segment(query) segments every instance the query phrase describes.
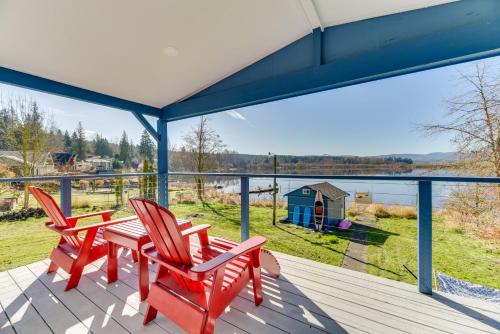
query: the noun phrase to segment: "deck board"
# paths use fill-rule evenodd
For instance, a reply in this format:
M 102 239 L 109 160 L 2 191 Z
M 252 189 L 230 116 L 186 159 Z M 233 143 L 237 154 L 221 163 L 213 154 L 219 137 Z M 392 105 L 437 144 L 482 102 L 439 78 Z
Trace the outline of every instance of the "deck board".
M 283 254 L 276 253 L 282 268 L 282 276 L 278 279 L 264 276 L 264 302 L 257 308 L 253 303 L 253 293 L 250 287 L 245 288 L 216 323 L 216 333 L 430 333 L 467 333 L 490 334 L 500 333 L 500 309 L 492 304 L 437 293 L 430 297 L 418 293 L 415 286 Z M 0 273 L 0 334 L 15 333 L 100 333 L 111 334 L 120 333 L 183 333 L 180 329 L 168 319 L 160 315 L 156 320 L 147 326 L 141 325 L 146 303 L 140 303 L 137 287 L 137 265 L 132 262 L 129 254 L 122 252 L 119 262 L 119 281 L 108 285 L 106 279 L 106 260 L 100 260 L 87 267 L 78 288 L 64 293 L 67 274 L 60 270 L 55 274 L 47 275 L 48 259 Z M 156 269 L 151 266 L 151 279 Z

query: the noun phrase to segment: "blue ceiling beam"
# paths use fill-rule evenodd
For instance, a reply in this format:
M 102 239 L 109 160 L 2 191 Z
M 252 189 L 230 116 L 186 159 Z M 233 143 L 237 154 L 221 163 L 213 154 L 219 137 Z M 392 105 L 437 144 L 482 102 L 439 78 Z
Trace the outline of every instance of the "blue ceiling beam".
M 227 78 L 182 101 L 163 107 L 163 120 L 173 121 L 316 92 L 435 68 L 488 57 L 500 55 L 500 0 L 464 0 L 447 4 L 325 28 L 322 33 L 319 29 Z
M 132 113 L 136 118 L 143 126 L 148 132 L 155 140 L 157 142 L 160 140 L 158 132 L 155 129 L 147 119 L 141 114 L 137 112 L 132 112 Z
M 0 67 L 0 82 L 25 88 L 75 99 L 105 106 L 157 117 L 161 117 L 161 109 L 151 106 L 123 99 L 81 88 L 51 80 L 21 72 L 10 69 L 4 67 Z

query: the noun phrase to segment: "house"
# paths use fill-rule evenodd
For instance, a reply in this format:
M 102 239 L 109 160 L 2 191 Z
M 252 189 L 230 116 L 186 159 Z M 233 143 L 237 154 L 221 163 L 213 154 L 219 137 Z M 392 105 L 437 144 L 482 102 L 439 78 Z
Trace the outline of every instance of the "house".
M 54 163 L 52 156 L 50 152 L 39 152 L 35 154 L 35 159 L 33 159 L 33 152 L 29 151 L 27 154 L 27 161 L 29 165 L 35 169 L 33 175 L 36 176 L 50 175 L 55 173 L 56 171 Z M 22 151 L 0 151 L 0 163 L 1 163 L 7 166 L 17 174 L 21 176 L 21 171 L 24 162 L 23 155 Z
M 95 170 L 97 172 L 111 171 L 112 169 L 112 160 L 110 159 L 101 158 L 100 156 L 93 156 L 88 158 L 84 161 L 89 164 L 90 164 L 91 168 L 91 170 Z
M 74 169 L 76 159 L 76 155 L 70 153 L 62 152 L 54 152 L 56 153 L 52 153 L 52 157 L 54 164 L 57 168 L 68 169 Z
M 296 207 L 298 207 L 299 217 L 299 222 L 303 224 L 304 214 L 309 207 L 311 217 L 314 208 L 314 204 L 317 191 L 321 192 L 323 198 L 325 213 L 325 220 L 324 224 L 328 226 L 336 226 L 341 220 L 345 218 L 345 198 L 350 194 L 338 188 L 327 182 L 324 182 L 315 184 L 307 185 L 294 190 L 284 195 L 288 197 L 288 221 L 293 221 L 294 210 L 296 213 L 297 211 Z M 308 215 L 306 212 L 306 218 Z

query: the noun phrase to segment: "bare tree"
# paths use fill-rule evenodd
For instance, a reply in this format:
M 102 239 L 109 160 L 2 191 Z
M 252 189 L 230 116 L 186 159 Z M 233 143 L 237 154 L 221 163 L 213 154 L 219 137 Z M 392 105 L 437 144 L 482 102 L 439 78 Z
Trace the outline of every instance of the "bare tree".
M 36 101 L 25 97 L 19 97 L 1 102 L 3 108 L 7 108 L 12 118 L 9 123 L 8 134 L 13 145 L 12 147 L 20 151 L 22 159 L 19 173 L 24 177 L 35 176 L 38 166 L 44 165 L 47 158 L 47 154 L 49 142 L 49 125 L 47 121 L 46 113 L 41 109 Z M 28 187 L 29 185 L 26 181 L 23 207 L 27 208 L 29 204 L 29 196 Z
M 500 75 L 491 70 L 486 64 L 477 64 L 471 73 L 459 73 L 459 83 L 465 86 L 464 93 L 448 101 L 447 121 L 435 124 L 428 124 L 422 127 L 426 133 L 431 134 L 449 133 L 453 135 L 453 141 L 457 148 L 463 168 L 462 172 L 482 176 L 493 176 L 500 177 Z M 476 184 L 474 185 L 460 186 L 451 194 L 446 204 L 445 210 L 453 223 L 462 228 L 467 228 L 483 236 L 496 234 L 500 225 L 500 187 Z
M 444 132 L 453 134 L 453 141 L 457 146 L 461 159 L 465 161 L 468 167 L 473 169 L 476 174 L 485 175 L 494 175 L 500 178 L 500 76 L 496 73 L 492 73 L 487 66 L 477 64 L 473 73 L 469 74 L 460 73 L 460 82 L 466 85 L 466 92 L 448 101 L 447 122 L 442 123 L 425 125 L 424 129 L 430 134 L 442 133 Z
M 222 150 L 225 146 L 219 135 L 212 129 L 208 126 L 209 118 L 202 116 L 199 123 L 196 127 L 193 127 L 191 132 L 183 137 L 185 151 L 189 153 L 189 161 L 190 169 L 196 172 L 207 172 L 210 168 L 214 167 L 215 161 L 214 159 L 216 154 Z M 204 190 L 204 177 L 196 176 L 195 179 L 198 199 L 203 202 Z

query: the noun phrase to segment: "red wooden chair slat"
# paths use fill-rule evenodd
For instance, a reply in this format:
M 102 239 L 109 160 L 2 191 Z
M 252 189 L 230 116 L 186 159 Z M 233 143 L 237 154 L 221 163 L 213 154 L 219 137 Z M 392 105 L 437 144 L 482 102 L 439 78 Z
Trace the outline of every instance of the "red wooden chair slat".
M 110 222 L 112 210 L 86 214 L 81 216 L 66 217 L 62 212 L 52 196 L 51 196 L 41 188 L 32 186 L 28 188 L 50 220 L 44 226 L 62 235 L 58 244 L 53 250 L 50 257 L 51 263 L 47 273 L 55 272 L 59 267 L 71 275 L 66 286 L 66 290 L 72 289 L 78 285 L 81 276 L 85 265 L 107 255 L 107 243 L 102 236 L 102 228 L 108 225 L 118 223 L 123 221 Z M 93 216 L 101 216 L 104 222 L 83 227 L 76 227 L 78 220 Z
M 147 299 L 148 307 L 144 320 L 145 324 L 154 319 L 159 310 L 189 333 L 213 333 L 215 321 L 224 310 L 247 284 L 252 280 L 254 288 L 255 305 L 262 303 L 262 286 L 261 282 L 259 253 L 266 240 L 262 237 L 254 237 L 240 244 L 233 243 L 218 238 L 221 247 L 209 241 L 207 231 L 210 225 L 195 226 L 181 232 L 173 213 L 152 201 L 134 197 L 130 202 L 151 238 L 155 247 L 143 248 L 142 253 L 152 261 L 159 264 L 156 278 L 152 285 Z M 190 234 L 197 234 L 200 240 L 200 248 L 192 254 L 186 239 Z

